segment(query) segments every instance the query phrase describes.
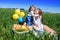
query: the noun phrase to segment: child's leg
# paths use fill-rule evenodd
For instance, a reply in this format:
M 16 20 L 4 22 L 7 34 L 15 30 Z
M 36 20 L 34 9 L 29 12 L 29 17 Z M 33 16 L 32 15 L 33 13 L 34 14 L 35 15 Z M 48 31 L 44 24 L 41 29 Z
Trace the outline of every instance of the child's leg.
M 33 29 L 38 30 L 39 30 L 37 26 L 33 26 Z
M 34 26 L 33 30 L 34 28 L 33 32 L 35 35 L 35 36 L 39 37 L 39 35 L 43 35 L 43 32 L 45 31 L 40 31 L 40 29 L 36 26 Z
M 38 29 L 37 26 L 33 25 L 33 32 L 36 37 L 39 37 L 38 33 Z
M 32 31 L 33 29 L 33 27 L 31 26 L 29 26 L 29 30 Z
M 47 26 L 48 25 L 43 25 L 43 29 L 49 33 L 52 33 L 53 35 L 57 33 L 52 29 Z
M 37 31 L 33 30 L 34 35 L 37 36 L 38 36 Z

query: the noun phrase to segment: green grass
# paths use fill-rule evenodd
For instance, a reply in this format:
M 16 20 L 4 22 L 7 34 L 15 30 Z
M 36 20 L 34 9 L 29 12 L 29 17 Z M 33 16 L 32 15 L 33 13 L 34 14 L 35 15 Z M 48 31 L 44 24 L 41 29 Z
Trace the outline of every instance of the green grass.
M 37 38 L 32 32 L 24 34 L 20 34 L 20 35 L 15 33 L 14 34 L 12 30 L 13 24 L 18 23 L 18 21 L 12 20 L 12 15 L 14 14 L 14 10 L 16 9 L 12 8 L 14 9 L 8 8 L 9 9 L 5 8 L 0 8 L 0 40 L 55 40 L 54 37 L 50 37 L 50 39 L 48 34 L 46 34 L 42 36 L 39 37 L 41 38 Z M 60 14 L 47 13 L 43 12 L 44 25 L 45 24 L 49 26 L 49 27 L 53 29 L 59 34 L 60 34 Z M 26 15 L 24 18 L 26 18 L 27 14 L 27 11 L 24 11 Z

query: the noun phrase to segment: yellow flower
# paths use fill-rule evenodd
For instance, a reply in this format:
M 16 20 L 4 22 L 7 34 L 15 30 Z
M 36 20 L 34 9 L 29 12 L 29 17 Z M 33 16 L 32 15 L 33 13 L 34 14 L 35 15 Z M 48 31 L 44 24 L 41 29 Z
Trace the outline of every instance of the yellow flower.
M 14 14 L 13 17 L 14 20 L 16 20 L 20 17 L 16 14 Z
M 26 16 L 25 15 L 25 13 L 24 12 L 20 12 L 19 16 L 22 17 Z
M 15 14 L 20 14 L 20 10 L 18 9 L 16 9 L 15 12 Z

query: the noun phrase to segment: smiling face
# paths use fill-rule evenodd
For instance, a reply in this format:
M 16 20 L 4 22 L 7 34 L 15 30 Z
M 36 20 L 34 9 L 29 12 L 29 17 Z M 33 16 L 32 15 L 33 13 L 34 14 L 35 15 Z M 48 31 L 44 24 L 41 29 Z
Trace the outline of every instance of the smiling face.
M 39 7 L 37 10 L 39 15 L 42 15 L 42 11 Z
M 34 15 L 35 17 L 39 16 L 38 10 L 35 10 Z
M 33 6 L 31 7 L 31 11 L 35 11 L 36 8 Z
M 33 13 L 36 9 L 37 8 L 33 5 L 31 5 L 28 12 L 33 11 Z

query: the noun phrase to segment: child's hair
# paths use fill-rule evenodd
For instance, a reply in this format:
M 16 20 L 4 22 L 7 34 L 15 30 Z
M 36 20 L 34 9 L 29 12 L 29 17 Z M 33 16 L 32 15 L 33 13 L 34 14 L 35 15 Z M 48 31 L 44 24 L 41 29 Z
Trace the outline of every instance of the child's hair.
M 42 10 L 39 8 L 36 9 L 39 10 L 38 12 L 41 17 L 42 15 Z M 41 21 L 44 25 L 43 19 L 42 17 Z
M 31 5 L 28 12 L 30 12 L 32 7 L 36 8 L 33 6 L 35 5 Z
M 36 9 L 40 11 L 37 11 L 40 13 L 38 14 L 42 16 L 42 10 L 40 8 Z

